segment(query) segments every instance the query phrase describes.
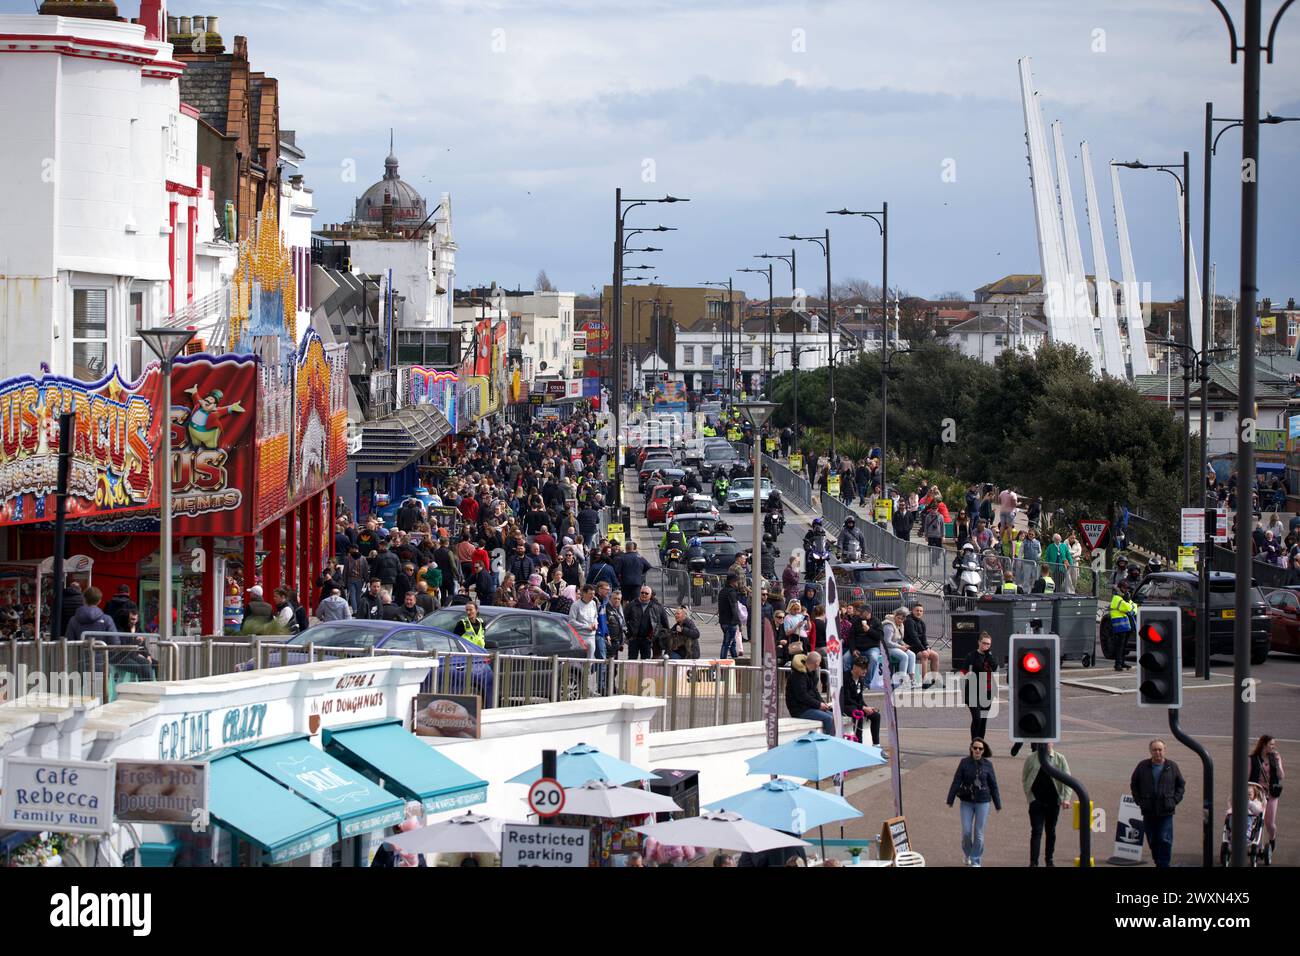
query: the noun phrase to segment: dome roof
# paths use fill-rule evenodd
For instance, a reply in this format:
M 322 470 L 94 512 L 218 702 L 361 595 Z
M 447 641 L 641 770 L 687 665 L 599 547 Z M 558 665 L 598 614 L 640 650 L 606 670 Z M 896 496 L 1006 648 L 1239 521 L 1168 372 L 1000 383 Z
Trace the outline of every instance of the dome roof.
M 385 162 L 385 173 L 383 179 L 368 188 L 357 201 L 354 220 L 359 223 L 378 223 L 382 221 L 385 194 L 389 195 L 393 208 L 393 222 L 402 224 L 418 225 L 427 217 L 426 202 L 416 189 L 400 178 L 397 157 L 391 152 Z

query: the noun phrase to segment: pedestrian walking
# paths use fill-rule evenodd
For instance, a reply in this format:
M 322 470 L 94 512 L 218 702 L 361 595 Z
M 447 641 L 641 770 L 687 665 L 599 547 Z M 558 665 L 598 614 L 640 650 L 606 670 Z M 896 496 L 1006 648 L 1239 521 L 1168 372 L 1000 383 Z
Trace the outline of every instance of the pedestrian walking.
M 1049 764 L 1064 775 L 1069 773 L 1068 761 L 1048 742 L 1043 744 L 1031 743 L 1031 753 L 1023 764 L 1022 779 L 1031 824 L 1030 847 L 1030 867 L 1039 866 L 1040 842 L 1043 847 L 1044 866 L 1053 867 L 1057 824 L 1061 810 L 1068 809 L 1073 791 L 1068 785 L 1054 779 L 1042 770 L 1038 750 L 1040 746 L 1046 747 Z
M 969 654 L 963 664 L 961 673 L 966 677 L 966 701 L 972 717 L 970 730 L 972 741 L 983 738 L 986 731 L 987 717 L 996 696 L 995 675 L 998 665 L 992 650 L 992 636 L 985 630 L 978 638 L 977 649 Z
M 960 801 L 963 853 L 966 866 L 981 867 L 984 850 L 984 831 L 991 806 L 1000 812 L 1001 802 L 996 776 L 985 741 L 979 736 L 971 741 L 968 756 L 962 758 L 955 772 L 946 800 L 947 806 L 952 807 L 955 799 Z
M 1173 842 L 1173 825 L 1176 808 L 1183 798 L 1185 790 L 1185 781 L 1177 764 L 1166 757 L 1166 746 L 1164 740 L 1156 739 L 1149 743 L 1150 757 L 1140 762 L 1133 771 L 1130 782 L 1130 794 L 1141 810 L 1145 833 L 1156 867 L 1170 867 Z
M 1266 797 L 1264 821 L 1271 849 L 1275 849 L 1277 830 L 1276 823 L 1278 804 L 1283 788 L 1284 770 L 1274 737 L 1266 734 L 1260 737 L 1250 756 L 1249 782 L 1259 784 L 1263 789 Z

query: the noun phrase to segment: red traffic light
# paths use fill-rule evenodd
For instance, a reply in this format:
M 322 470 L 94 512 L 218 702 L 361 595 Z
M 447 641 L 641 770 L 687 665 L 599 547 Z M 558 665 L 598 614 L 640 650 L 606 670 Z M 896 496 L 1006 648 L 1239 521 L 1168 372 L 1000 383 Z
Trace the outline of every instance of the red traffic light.
M 1030 652 L 1025 653 L 1021 660 L 1021 665 L 1022 669 L 1032 674 L 1037 674 L 1042 670 L 1044 665 L 1040 656 L 1035 652 Z
M 1158 644 L 1164 642 L 1164 635 L 1153 625 L 1149 624 L 1144 628 L 1143 635 L 1144 639 L 1150 642 Z

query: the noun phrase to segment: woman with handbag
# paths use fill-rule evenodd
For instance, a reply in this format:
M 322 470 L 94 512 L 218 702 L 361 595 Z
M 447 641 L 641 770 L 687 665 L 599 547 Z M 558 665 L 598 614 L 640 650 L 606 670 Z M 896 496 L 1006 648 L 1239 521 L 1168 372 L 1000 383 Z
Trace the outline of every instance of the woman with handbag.
M 1270 735 L 1262 735 L 1251 753 L 1248 782 L 1258 784 L 1264 789 L 1266 796 L 1264 822 L 1270 843 L 1270 849 L 1275 849 L 1277 808 L 1283 786 L 1284 772 L 1281 759 L 1276 747 L 1276 739 Z
M 962 759 L 954 775 L 946 801 L 950 808 L 956 798 L 961 801 L 962 847 L 966 866 L 980 867 L 984 848 L 984 830 L 991 804 L 999 813 L 1001 809 L 1000 794 L 992 762 L 989 758 L 988 749 L 983 739 L 977 737 L 971 741 L 969 755 Z

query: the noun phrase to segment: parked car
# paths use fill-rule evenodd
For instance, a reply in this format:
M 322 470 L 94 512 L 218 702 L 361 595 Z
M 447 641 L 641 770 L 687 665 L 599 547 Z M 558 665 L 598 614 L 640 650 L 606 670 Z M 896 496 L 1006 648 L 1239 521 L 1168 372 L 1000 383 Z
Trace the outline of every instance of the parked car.
M 856 562 L 844 563 L 832 562 L 831 567 L 836 580 L 840 607 L 860 600 L 868 605 L 877 619 L 882 619 L 900 606 L 911 607 L 920 597 L 920 592 L 906 574 L 894 565 L 871 562 Z M 813 579 L 805 582 L 814 586 L 820 603 L 824 601 L 822 579 Z
M 496 652 L 503 657 L 579 658 L 585 661 L 589 656 L 588 644 L 574 629 L 566 616 L 550 612 L 484 605 L 478 610 L 485 623 L 485 643 L 487 652 Z M 497 661 L 501 674 L 501 694 L 517 702 L 547 701 L 551 700 L 553 662 L 521 662 L 517 664 Z M 587 685 L 585 663 L 562 669 L 560 682 L 554 687 L 563 699 L 574 700 L 584 697 Z M 464 607 L 454 605 L 436 610 L 424 619 L 423 624 L 449 631 L 465 616 Z
M 1134 594 L 1134 601 L 1139 605 L 1176 606 L 1182 609 L 1182 647 L 1184 663 L 1189 667 L 1195 660 L 1195 642 L 1199 631 L 1201 606 L 1198 575 L 1190 572 L 1158 572 L 1146 576 Z M 1236 611 L 1235 606 L 1236 579 L 1234 573 L 1212 572 L 1209 581 L 1210 599 L 1209 645 L 1211 655 L 1232 657 Z M 1268 604 L 1259 588 L 1251 587 L 1251 663 L 1257 665 L 1266 662 L 1269 652 L 1272 623 Z M 1134 650 L 1134 641 L 1129 641 L 1130 650 Z
M 1273 652 L 1300 654 L 1300 587 L 1288 587 L 1271 590 L 1265 595 L 1270 621 L 1270 647 Z
M 450 668 L 450 677 L 438 676 L 435 683 L 438 689 L 450 693 L 480 693 L 485 701 L 492 701 L 492 665 L 484 650 L 445 629 L 421 624 L 372 620 L 346 620 L 320 623 L 281 641 L 265 641 L 288 646 L 265 648 L 265 661 L 268 667 L 290 666 L 309 662 L 306 652 L 289 649 L 311 644 L 314 649 L 345 648 L 367 651 L 372 648 L 389 654 L 410 651 L 455 655 L 440 661 L 439 666 Z M 251 660 L 238 665 L 237 671 L 255 670 L 256 663 Z M 469 689 L 465 689 L 465 668 L 472 661 Z
M 727 492 L 725 504 L 729 511 L 735 512 L 743 510 L 752 512 L 754 481 L 753 477 L 741 477 L 731 481 Z M 760 509 L 766 511 L 769 493 L 774 489 L 771 480 L 763 477 L 760 488 Z

